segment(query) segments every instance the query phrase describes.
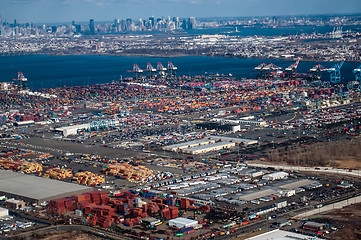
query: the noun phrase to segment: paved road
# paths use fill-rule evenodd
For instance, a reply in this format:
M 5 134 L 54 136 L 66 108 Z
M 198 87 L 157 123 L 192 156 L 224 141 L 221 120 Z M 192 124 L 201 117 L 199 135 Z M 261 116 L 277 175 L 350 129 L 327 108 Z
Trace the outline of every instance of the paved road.
M 360 170 L 354 170 L 350 172 L 348 169 L 331 168 L 325 167 L 309 167 L 295 166 L 283 165 L 265 164 L 251 163 L 253 162 L 247 162 L 248 166 L 253 167 L 266 168 L 271 167 L 277 169 L 289 170 L 294 171 L 301 171 L 317 173 L 320 172 L 326 173 L 330 173 L 346 175 L 354 177 L 361 177 L 361 173 Z

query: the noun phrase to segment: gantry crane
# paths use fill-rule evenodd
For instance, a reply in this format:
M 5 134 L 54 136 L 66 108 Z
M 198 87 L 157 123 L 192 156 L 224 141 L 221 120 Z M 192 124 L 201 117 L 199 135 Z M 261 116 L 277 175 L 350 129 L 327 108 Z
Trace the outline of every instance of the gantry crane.
M 264 73 L 263 68 L 268 65 L 264 64 L 266 63 L 263 63 L 254 68 L 254 72 L 255 71 L 259 72 L 257 74 L 259 78 L 260 78 L 264 77 Z
M 265 77 L 270 77 L 272 72 L 275 71 L 281 70 L 282 68 L 283 67 L 278 67 L 278 66 L 272 63 L 269 64 L 265 66 L 264 66 L 262 70 L 264 71 Z
M 149 78 L 153 77 L 152 76 L 152 73 L 155 73 L 156 71 L 155 67 L 154 69 L 153 66 L 149 63 L 147 63 L 147 67 L 146 71 L 149 72 Z
M 344 60 L 339 63 L 337 63 L 332 67 L 326 70 L 330 73 L 330 79 L 331 83 L 336 83 L 341 82 L 341 69 L 345 61 L 346 60 Z
M 138 80 L 138 74 L 143 73 L 143 70 L 139 68 L 140 67 L 136 64 L 134 64 L 133 67 L 133 69 L 128 71 L 129 72 L 133 72 L 135 75 L 135 79 Z
M 316 65 L 309 70 L 310 73 L 311 71 L 313 78 L 314 79 L 320 80 L 321 78 L 321 73 L 327 71 L 327 68 L 324 67 L 320 64 L 318 64 Z
M 300 57 L 298 57 L 296 62 L 289 66 L 290 67 L 285 68 L 285 73 L 286 71 L 287 75 L 293 77 L 296 73 L 296 71 L 298 67 L 298 65 L 300 61 Z
M 167 67 L 166 69 L 162 64 L 163 63 L 158 62 L 157 65 L 157 70 L 159 74 L 159 75 L 164 76 L 165 76 L 165 72 L 167 71 Z
M 173 76 L 173 72 L 175 77 L 176 75 L 176 71 L 179 69 L 173 65 L 172 62 L 169 61 L 168 64 L 167 68 L 170 73 L 171 76 Z
M 13 80 L 18 82 L 19 90 L 26 89 L 27 89 L 27 79 L 23 74 L 22 72 L 18 72 L 18 77 L 17 79 L 13 79 Z
M 359 66 L 353 70 L 353 72 L 355 75 L 355 79 L 359 84 L 361 80 L 361 65 Z

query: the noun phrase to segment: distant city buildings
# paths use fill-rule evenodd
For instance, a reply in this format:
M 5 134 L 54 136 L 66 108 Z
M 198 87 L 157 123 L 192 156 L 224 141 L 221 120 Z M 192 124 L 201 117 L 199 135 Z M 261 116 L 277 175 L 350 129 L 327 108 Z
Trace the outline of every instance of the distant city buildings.
M 156 18 L 152 16 L 145 19 L 121 19 L 117 18 L 110 22 L 97 22 L 95 18 L 81 24 L 74 21 L 68 24 L 49 24 L 35 25 L 31 23 L 18 23 L 15 19 L 12 23 L 0 19 L 0 55 L 27 54 L 87 54 L 167 56 L 199 55 L 210 56 L 228 56 L 246 58 L 293 59 L 297 56 L 301 56 L 303 60 L 312 61 L 340 61 L 347 57 L 347 61 L 357 61 L 361 60 L 360 38 L 361 34 L 355 27 L 353 31 L 342 29 L 348 29 L 353 26 L 361 25 L 361 16 L 357 17 L 348 16 L 336 18 L 332 16 L 320 19 L 316 17 L 281 17 L 241 18 L 237 19 L 229 18 L 206 18 L 197 20 L 193 17 L 180 19 L 179 17 L 166 17 Z M 315 30 L 301 33 L 287 34 L 268 36 L 262 36 L 263 29 L 278 28 L 287 32 L 289 28 L 295 28 L 295 25 L 304 26 L 312 25 Z M 258 32 L 257 36 L 245 36 L 235 33 L 251 28 Z M 212 34 L 204 34 L 208 31 L 190 31 L 194 29 L 212 29 L 219 28 Z M 329 32 L 319 33 L 317 26 L 328 26 Z M 170 34 L 153 34 L 156 32 L 172 33 Z M 228 27 L 230 31 L 224 32 L 224 27 Z M 304 28 L 300 27 L 300 32 Z
M 351 25 L 361 25 L 361 16 L 348 16 L 310 17 L 301 16 L 297 17 L 292 16 L 276 17 L 250 17 L 228 18 L 209 18 L 197 19 L 194 17 L 185 18 L 173 17 L 157 17 L 152 16 L 145 19 L 121 19 L 117 18 L 110 22 L 97 22 L 96 19 L 90 19 L 88 23 L 78 23 L 73 20 L 71 24 L 61 24 L 35 25 L 32 23 L 18 23 L 15 18 L 12 23 L 0 18 L 0 36 L 13 36 L 50 35 L 61 36 L 66 35 L 70 36 L 76 34 L 90 35 L 101 34 L 123 33 L 134 32 L 161 32 L 184 31 L 195 29 L 229 27 L 248 28 L 252 27 L 263 28 L 279 28 L 301 26 L 332 26 L 336 29 L 331 37 L 339 38 L 342 33 L 342 26 Z
M 147 19 L 148 20 L 142 19 L 135 20 L 129 18 L 124 20 L 117 18 L 111 23 L 97 23 L 95 19 L 90 19 L 88 24 L 78 23 L 73 20 L 71 24 L 45 25 L 35 25 L 32 23 L 18 23 L 15 18 L 12 24 L 6 21 L 2 22 L 0 17 L 0 32 L 1 36 L 22 36 L 51 34 L 59 36 L 64 35 L 83 34 L 87 35 L 104 34 L 115 33 L 156 31 L 163 32 L 168 32 L 185 29 L 184 30 L 197 28 L 197 23 L 194 17 L 182 20 L 178 17 L 168 17 L 156 18 L 152 16 Z

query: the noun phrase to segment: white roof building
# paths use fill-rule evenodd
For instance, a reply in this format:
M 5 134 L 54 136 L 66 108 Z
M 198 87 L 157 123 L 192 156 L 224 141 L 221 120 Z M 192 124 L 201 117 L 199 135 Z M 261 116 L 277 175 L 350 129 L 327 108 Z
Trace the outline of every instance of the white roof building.
M 5 217 L 9 215 L 9 213 L 8 209 L 4 208 L 1 208 L 0 206 L 0 217 Z
M 194 227 L 198 225 L 198 221 L 181 217 L 177 217 L 179 218 L 169 220 L 169 226 L 173 226 L 177 228 L 183 228 L 190 227 Z

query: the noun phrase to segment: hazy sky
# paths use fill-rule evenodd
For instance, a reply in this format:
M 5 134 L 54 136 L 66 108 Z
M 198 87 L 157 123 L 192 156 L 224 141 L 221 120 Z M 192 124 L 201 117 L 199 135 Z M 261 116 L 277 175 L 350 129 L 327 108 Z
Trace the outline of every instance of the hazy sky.
M 228 16 L 261 16 L 315 14 L 350 13 L 361 13 L 361 0 L 0 0 L 0 16 L 10 22 L 15 18 L 19 22 L 32 22 L 36 23 L 55 22 L 86 21 L 93 17 L 96 21 L 112 20 L 116 18 L 124 19 L 128 18 L 139 19 L 154 15 L 155 17 L 168 16 L 173 16 L 186 17 L 193 16 L 197 17 Z

